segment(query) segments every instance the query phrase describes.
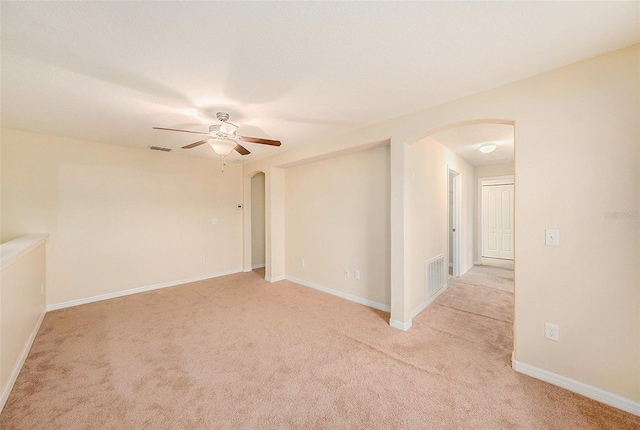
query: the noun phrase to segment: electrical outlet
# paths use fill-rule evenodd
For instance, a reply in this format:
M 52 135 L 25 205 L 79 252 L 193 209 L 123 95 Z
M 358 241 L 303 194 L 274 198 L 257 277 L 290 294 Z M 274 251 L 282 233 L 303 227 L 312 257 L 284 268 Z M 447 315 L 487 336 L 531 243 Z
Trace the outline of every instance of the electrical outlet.
M 205 261 L 205 256 L 201 256 L 199 259 L 200 263 L 204 263 Z
M 347 268 L 345 268 L 344 271 L 344 277 L 349 278 L 350 276 L 350 270 Z
M 305 267 L 305 261 L 304 259 L 300 259 L 300 267 Z
M 560 340 L 560 329 L 559 325 L 550 323 L 545 323 L 545 338 L 551 340 L 559 342 Z

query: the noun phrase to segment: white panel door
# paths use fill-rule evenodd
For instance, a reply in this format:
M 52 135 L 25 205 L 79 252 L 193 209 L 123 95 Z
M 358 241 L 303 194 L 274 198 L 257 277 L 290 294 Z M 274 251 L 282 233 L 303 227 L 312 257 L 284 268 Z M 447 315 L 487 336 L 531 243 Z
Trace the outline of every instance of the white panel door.
M 483 241 L 482 248 L 482 257 L 495 258 L 514 260 L 514 229 L 513 225 L 514 203 L 514 184 L 505 185 L 482 186 L 482 237 Z

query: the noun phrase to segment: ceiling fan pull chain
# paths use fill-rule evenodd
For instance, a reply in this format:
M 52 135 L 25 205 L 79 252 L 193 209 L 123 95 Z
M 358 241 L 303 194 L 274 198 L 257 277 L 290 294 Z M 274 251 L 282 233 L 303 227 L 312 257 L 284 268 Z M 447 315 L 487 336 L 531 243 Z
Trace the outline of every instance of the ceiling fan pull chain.
M 224 169 L 226 164 L 225 160 L 225 156 L 221 156 L 222 162 L 222 168 L 221 170 L 224 174 Z

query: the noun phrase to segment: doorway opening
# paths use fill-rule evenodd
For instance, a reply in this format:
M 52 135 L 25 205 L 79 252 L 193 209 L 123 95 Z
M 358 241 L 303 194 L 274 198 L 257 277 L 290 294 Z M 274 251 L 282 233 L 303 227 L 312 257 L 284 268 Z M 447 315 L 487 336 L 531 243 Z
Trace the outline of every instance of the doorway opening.
M 474 120 L 468 122 L 452 124 L 439 129 L 428 136 L 453 153 L 445 152 L 446 160 L 445 180 L 447 189 L 447 207 L 448 277 L 449 290 L 443 293 L 444 300 L 462 292 L 472 301 L 476 300 L 506 323 L 502 328 L 506 345 L 513 346 L 513 328 L 515 305 L 515 233 L 514 229 L 515 169 L 515 124 L 510 120 Z M 486 215 L 481 214 L 484 201 Z M 488 228 L 483 230 L 483 220 Z

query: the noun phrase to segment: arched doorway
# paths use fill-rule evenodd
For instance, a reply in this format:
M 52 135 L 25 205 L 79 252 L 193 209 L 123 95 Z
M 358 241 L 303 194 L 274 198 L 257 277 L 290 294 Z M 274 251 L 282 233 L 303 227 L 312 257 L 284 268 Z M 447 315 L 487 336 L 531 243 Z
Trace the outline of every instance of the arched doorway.
M 260 276 L 265 277 L 265 269 L 267 257 L 266 252 L 266 178 L 265 172 L 259 171 L 254 171 L 244 177 L 244 236 L 243 241 L 244 245 L 243 256 L 243 272 L 249 272 L 255 270 L 260 271 Z
M 441 127 L 409 142 L 405 147 L 405 231 L 412 233 L 406 237 L 406 272 L 409 289 L 406 293 L 410 318 L 415 318 L 442 294 L 439 304 L 456 295 L 467 296 L 470 313 L 477 304 L 473 300 L 487 300 L 484 309 L 503 319 L 504 347 L 512 348 L 514 301 L 514 267 L 489 267 L 478 251 L 481 238 L 479 234 L 482 203 L 481 181 L 509 173 L 513 176 L 515 171 L 514 153 L 515 129 L 513 121 L 489 120 L 475 120 Z M 494 152 L 486 153 L 478 150 L 488 144 L 495 144 Z M 500 297 L 493 309 L 489 309 L 494 297 Z M 507 202 L 513 205 L 513 194 Z M 513 232 L 513 216 L 509 224 Z
M 253 270 L 264 269 L 265 265 L 265 174 L 261 172 L 257 172 L 251 179 L 251 267 Z

